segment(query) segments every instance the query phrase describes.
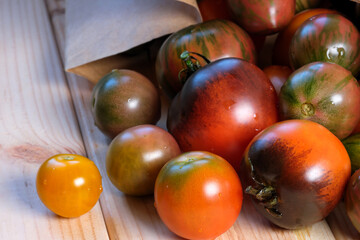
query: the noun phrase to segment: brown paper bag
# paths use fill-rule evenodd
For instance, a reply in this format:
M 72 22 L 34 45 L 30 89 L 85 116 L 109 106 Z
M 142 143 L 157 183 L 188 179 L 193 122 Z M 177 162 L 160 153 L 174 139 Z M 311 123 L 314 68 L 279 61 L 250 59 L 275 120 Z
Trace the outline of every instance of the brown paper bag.
M 65 66 L 66 70 L 82 76 L 93 82 L 97 82 L 100 78 L 110 71 L 115 68 L 126 68 L 136 70 L 151 78 L 153 74 L 153 70 L 152 66 L 158 49 L 162 42 L 158 38 L 169 34 L 187 26 L 201 21 L 201 17 L 195 0 L 80 0 L 68 0 L 66 3 L 66 35 L 65 58 Z

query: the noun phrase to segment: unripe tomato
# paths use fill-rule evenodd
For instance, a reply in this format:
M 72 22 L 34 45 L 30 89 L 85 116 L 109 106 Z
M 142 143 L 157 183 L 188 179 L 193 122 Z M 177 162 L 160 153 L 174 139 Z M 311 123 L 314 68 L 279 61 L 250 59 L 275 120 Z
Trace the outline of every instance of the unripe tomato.
M 189 239 L 213 239 L 225 232 L 234 224 L 241 210 L 243 198 L 241 184 L 238 175 L 229 163 L 219 156 L 208 152 L 189 152 L 180 155 L 167 163 L 161 170 L 156 180 L 154 196 L 155 198 L 155 206 L 160 217 L 165 224 L 171 231 L 180 236 Z
M 89 211 L 94 206 L 98 200 L 102 191 L 102 181 L 100 173 L 94 162 L 83 156 L 72 154 L 58 154 L 46 160 L 40 167 L 37 174 L 36 185 L 38 195 L 45 206 L 58 215 L 64 217 L 77 217 L 82 215 Z

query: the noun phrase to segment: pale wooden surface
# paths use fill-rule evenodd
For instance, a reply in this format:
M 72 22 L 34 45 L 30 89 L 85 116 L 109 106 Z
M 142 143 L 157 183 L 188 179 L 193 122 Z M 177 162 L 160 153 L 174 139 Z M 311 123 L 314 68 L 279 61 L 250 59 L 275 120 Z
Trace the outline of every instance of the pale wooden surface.
M 45 0 L 0 0 L 0 76 L 2 103 L 0 107 L 0 159 L 1 163 L 0 174 L 0 239 L 166 239 L 177 239 L 177 237 L 168 231 L 157 215 L 153 203 L 153 197 L 133 198 L 125 196 L 112 186 L 106 175 L 104 160 L 109 142 L 94 126 L 90 110 L 90 98 L 93 85 L 89 81 L 71 74 L 64 74 L 62 64 L 64 44 L 64 1 Z M 104 190 L 99 203 L 88 213 L 79 218 L 65 219 L 56 216 L 46 209 L 37 196 L 35 186 L 36 173 L 41 162 L 55 153 L 75 153 L 86 155 L 96 163 L 103 177 Z M 248 200 L 245 200 L 241 214 L 232 228 L 217 239 L 336 239 L 360 239 L 360 237 L 348 223 L 343 209 L 339 208 L 328 218 L 332 231 L 327 222 L 323 221 L 305 229 L 294 231 L 283 230 L 272 225 L 255 212 Z M 160 124 L 164 128 L 164 117 Z

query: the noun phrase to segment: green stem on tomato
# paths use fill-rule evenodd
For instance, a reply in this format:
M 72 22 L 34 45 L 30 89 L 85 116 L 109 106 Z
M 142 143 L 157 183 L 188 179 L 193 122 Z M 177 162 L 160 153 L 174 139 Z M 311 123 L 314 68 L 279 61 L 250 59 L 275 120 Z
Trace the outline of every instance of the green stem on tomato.
M 199 69 L 201 68 L 201 66 L 198 60 L 193 55 L 199 56 L 200 57 L 205 60 L 205 61 L 208 65 L 210 62 L 206 57 L 198 53 L 186 51 L 184 51 L 180 56 L 180 58 L 182 62 L 184 68 L 180 70 L 179 74 L 178 75 L 179 80 L 184 84 L 189 77 L 195 72 Z

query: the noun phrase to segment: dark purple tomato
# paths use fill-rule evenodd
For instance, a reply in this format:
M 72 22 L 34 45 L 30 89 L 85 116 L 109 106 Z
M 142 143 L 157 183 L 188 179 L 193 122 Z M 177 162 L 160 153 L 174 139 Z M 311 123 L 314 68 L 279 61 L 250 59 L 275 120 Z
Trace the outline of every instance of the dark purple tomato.
M 295 13 L 295 0 L 274 0 L 270 1 L 260 0 L 256 1 L 250 0 L 228 0 L 229 7 L 231 11 L 234 15 L 235 19 L 240 26 L 250 33 L 259 34 L 271 34 L 279 31 L 283 28 L 290 22 L 293 17 Z
M 245 151 L 240 176 L 244 191 L 251 196 L 252 202 L 259 213 L 275 224 L 283 228 L 294 229 L 305 227 L 322 220 L 331 212 L 341 199 L 350 175 L 351 167 L 349 157 L 344 147 L 339 139 L 324 127 L 314 122 L 305 120 L 289 120 L 274 124 L 255 136 Z
M 95 86 L 92 92 L 92 108 L 95 124 L 104 134 L 112 138 L 125 129 L 142 124 L 154 124 L 160 119 L 160 98 L 157 90 L 150 80 L 141 74 L 131 70 L 114 70 L 102 78 Z
M 348 70 L 334 63 L 319 62 L 315 62 L 306 65 L 297 70 L 292 73 L 281 89 L 279 96 L 279 106 L 281 119 L 304 119 L 313 121 L 319 123 L 327 128 L 341 140 L 351 134 L 360 119 L 360 88 L 358 82 Z
M 296 69 L 308 63 L 319 61 L 336 63 L 351 71 L 355 77 L 360 70 L 360 33 L 351 21 L 338 14 L 323 13 L 315 16 L 305 21 L 294 34 L 290 46 L 290 61 L 293 68 Z
M 164 164 L 181 153 L 178 145 L 173 137 L 166 131 L 154 125 L 139 125 L 125 130 L 112 140 L 106 156 L 106 168 L 108 176 L 114 186 L 124 193 L 129 195 L 138 196 L 153 194 L 156 177 Z
M 178 76 L 180 71 L 184 68 L 180 55 L 185 51 L 191 52 L 195 52 L 202 55 L 211 61 L 228 57 L 234 57 L 241 58 L 253 63 L 256 63 L 256 53 L 254 45 L 251 39 L 247 33 L 234 23 L 226 20 L 213 20 L 190 26 L 172 34 L 163 44 L 160 49 L 156 61 L 156 73 L 157 79 L 161 88 L 168 96 L 173 97 L 180 91 L 186 79 L 181 80 Z M 195 56 L 201 65 L 207 64 L 201 57 Z
M 227 58 L 212 62 L 194 73 L 185 84 L 183 88 L 174 99 L 170 107 L 167 122 L 168 129 L 173 135 L 177 141 L 182 151 L 196 151 L 200 150 L 207 151 L 217 154 L 229 161 L 237 171 L 239 168 L 243 152 L 252 138 L 263 129 L 277 121 L 276 93 L 271 83 L 265 74 L 256 66 L 244 60 L 235 58 Z
M 351 177 L 351 178 L 348 183 L 346 191 L 345 202 L 347 215 L 348 215 L 352 223 L 359 233 L 360 231 L 360 170 L 359 168 Z

